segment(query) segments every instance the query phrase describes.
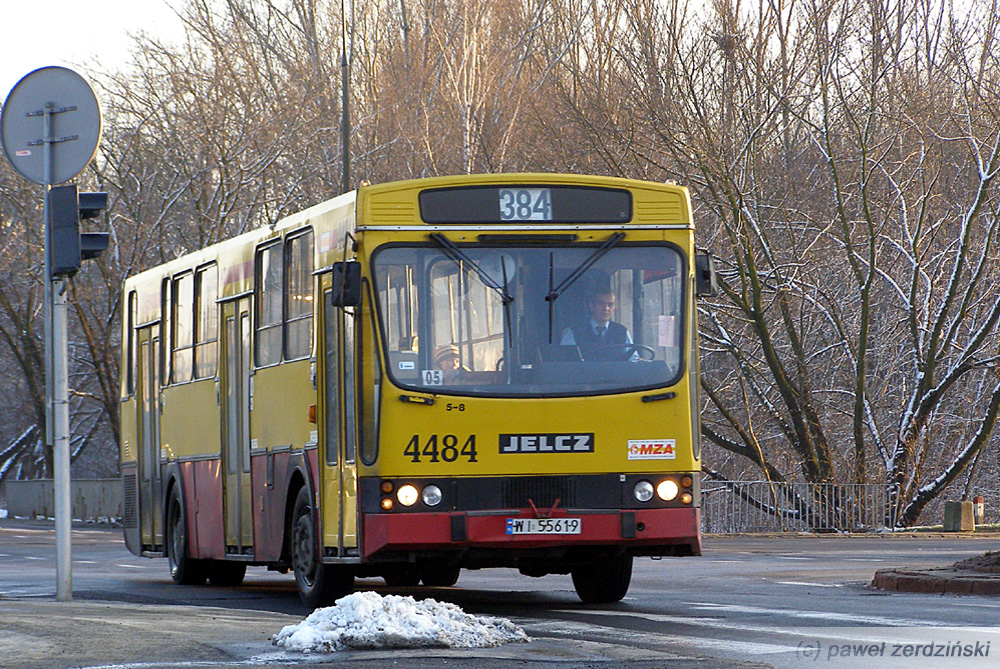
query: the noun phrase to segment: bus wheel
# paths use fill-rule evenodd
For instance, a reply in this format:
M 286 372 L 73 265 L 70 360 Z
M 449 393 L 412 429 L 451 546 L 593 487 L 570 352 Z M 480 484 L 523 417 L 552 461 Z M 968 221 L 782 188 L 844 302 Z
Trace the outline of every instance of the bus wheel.
M 335 565 L 326 565 L 321 563 L 315 522 L 310 495 L 304 486 L 297 495 L 292 518 L 291 535 L 291 548 L 293 569 L 300 598 L 307 607 L 315 608 L 332 604 L 335 599 L 350 593 L 353 588 L 353 573 L 346 568 Z
M 423 571 L 421 579 L 424 585 L 430 587 L 450 587 L 455 585 L 459 579 L 460 571 L 460 567 L 441 567 L 429 566 Z
M 241 562 L 215 560 L 210 563 L 208 569 L 208 579 L 211 585 L 219 587 L 236 587 L 242 584 L 246 571 L 246 564 Z
M 188 548 L 185 512 L 179 489 L 176 485 L 171 491 L 167 507 L 166 539 L 165 543 L 171 576 L 176 583 L 183 585 L 199 585 L 204 583 L 206 578 L 206 565 L 204 561 L 188 557 Z
M 571 573 L 573 583 L 576 591 L 581 600 L 586 603 L 612 603 L 620 601 L 628 591 L 631 578 L 633 559 L 631 555 L 615 555 L 600 559 L 591 564 L 574 569 Z

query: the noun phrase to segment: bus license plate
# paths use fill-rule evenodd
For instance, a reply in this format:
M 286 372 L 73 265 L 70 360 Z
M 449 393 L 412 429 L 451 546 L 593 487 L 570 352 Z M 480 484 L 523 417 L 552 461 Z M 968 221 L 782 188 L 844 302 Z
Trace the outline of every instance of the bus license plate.
M 532 518 L 528 519 L 514 518 L 507 518 L 506 533 L 510 535 L 541 535 L 564 534 L 580 534 L 582 523 L 580 518 Z

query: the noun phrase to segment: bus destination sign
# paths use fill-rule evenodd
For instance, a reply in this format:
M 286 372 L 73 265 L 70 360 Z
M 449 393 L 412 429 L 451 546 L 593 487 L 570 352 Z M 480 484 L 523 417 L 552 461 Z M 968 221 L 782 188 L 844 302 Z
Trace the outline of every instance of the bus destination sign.
M 421 216 L 424 222 L 434 224 L 469 224 L 535 222 L 548 222 L 566 224 L 582 224 L 586 223 L 619 224 L 628 222 L 632 215 L 632 198 L 629 192 L 621 189 L 571 186 L 510 185 L 506 186 L 484 186 L 426 189 L 419 194 Z

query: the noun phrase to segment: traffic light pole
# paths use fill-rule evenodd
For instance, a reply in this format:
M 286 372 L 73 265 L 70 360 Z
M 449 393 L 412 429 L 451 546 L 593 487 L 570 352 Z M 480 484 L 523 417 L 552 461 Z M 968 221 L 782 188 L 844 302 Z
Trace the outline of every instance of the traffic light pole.
M 92 88 L 78 73 L 63 67 L 50 66 L 34 70 L 17 83 L 0 109 L 0 149 L 14 170 L 23 177 L 43 187 L 45 230 L 44 289 L 46 418 L 45 443 L 53 452 L 57 574 L 56 598 L 60 601 L 72 600 L 70 441 L 68 370 L 67 276 L 76 273 L 81 260 L 96 258 L 108 245 L 108 234 L 103 232 L 79 233 L 79 217 L 92 217 L 105 207 L 107 193 L 86 193 L 82 204 L 76 186 L 55 189 L 52 185 L 66 183 L 81 173 L 96 155 L 101 133 L 100 107 Z M 38 134 L 40 120 L 42 133 Z
M 60 277 L 52 281 L 53 381 L 53 394 L 52 403 L 55 429 L 53 442 L 54 456 L 54 475 L 56 526 L 57 588 L 56 597 L 58 601 L 70 601 L 72 597 L 71 525 L 72 514 L 70 458 L 68 378 L 67 279 Z
M 54 491 L 57 576 L 56 600 L 69 602 L 72 598 L 71 519 L 72 518 L 69 437 L 68 368 L 68 344 L 66 279 L 61 276 L 53 278 L 50 271 L 50 239 L 53 211 L 51 200 L 53 144 L 61 140 L 52 136 L 52 115 L 58 111 L 53 104 L 47 103 L 44 108 L 43 138 L 45 235 L 46 239 L 45 267 L 46 327 L 46 349 L 47 441 L 53 450 L 54 464 Z

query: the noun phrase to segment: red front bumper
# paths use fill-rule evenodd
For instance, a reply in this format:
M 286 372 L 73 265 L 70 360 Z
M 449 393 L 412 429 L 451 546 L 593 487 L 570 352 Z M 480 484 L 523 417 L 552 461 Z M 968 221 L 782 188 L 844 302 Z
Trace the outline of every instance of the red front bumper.
M 657 555 L 656 547 L 662 546 L 664 555 L 675 554 L 678 546 L 686 546 L 684 553 L 696 555 L 701 553 L 700 513 L 698 508 L 674 508 L 577 514 L 561 509 L 552 517 L 577 517 L 582 519 L 581 533 L 576 535 L 507 535 L 507 518 L 535 518 L 534 513 L 526 509 L 517 514 L 487 515 L 458 512 L 440 513 L 362 514 L 364 559 L 370 559 L 378 554 L 412 550 L 480 548 L 503 550 L 541 548 L 561 546 L 610 545 L 642 547 L 642 555 Z

